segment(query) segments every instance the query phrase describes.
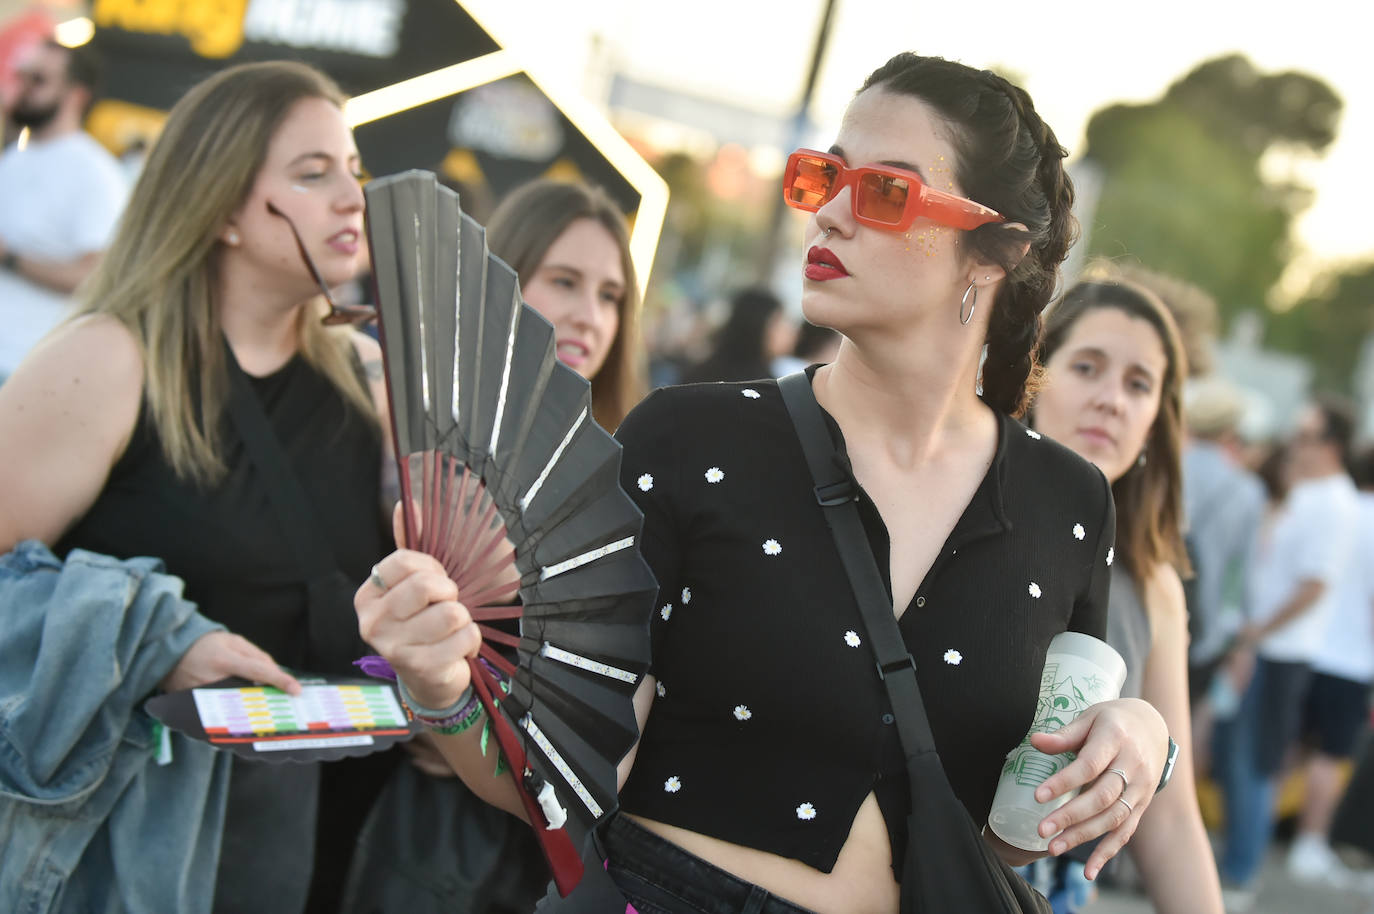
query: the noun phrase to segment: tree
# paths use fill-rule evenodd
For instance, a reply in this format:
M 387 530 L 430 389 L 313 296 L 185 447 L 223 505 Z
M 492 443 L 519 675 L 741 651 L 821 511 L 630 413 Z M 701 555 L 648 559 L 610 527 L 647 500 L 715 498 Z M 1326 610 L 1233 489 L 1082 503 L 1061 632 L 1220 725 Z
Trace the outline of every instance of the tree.
M 1171 86 L 1160 100 L 1142 105 L 1114 105 L 1097 112 L 1088 124 L 1086 156 L 1101 168 L 1104 179 L 1097 210 L 1090 219 L 1090 254 L 1112 258 L 1129 255 L 1151 268 L 1193 282 L 1217 298 L 1223 317 L 1270 302 L 1271 291 L 1290 258 L 1290 231 L 1294 218 L 1310 201 L 1311 191 L 1292 179 L 1274 179 L 1260 163 L 1268 154 L 1315 155 L 1326 149 L 1334 138 L 1343 102 L 1323 81 L 1299 72 L 1261 73 L 1241 54 L 1206 61 Z
M 1350 384 L 1364 341 L 1374 329 L 1374 263 L 1352 266 L 1330 278 L 1290 310 L 1271 317 L 1265 341 L 1277 348 L 1313 356 L 1314 382 L 1317 387 L 1353 394 Z

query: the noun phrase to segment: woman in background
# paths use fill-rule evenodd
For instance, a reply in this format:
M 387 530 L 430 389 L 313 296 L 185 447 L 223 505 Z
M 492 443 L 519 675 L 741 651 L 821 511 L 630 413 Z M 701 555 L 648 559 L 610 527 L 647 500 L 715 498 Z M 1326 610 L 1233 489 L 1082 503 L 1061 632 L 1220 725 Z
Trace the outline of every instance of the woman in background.
M 1179 746 L 1178 771 L 1192 772 L 1187 673 L 1187 617 L 1180 571 L 1189 572 L 1182 537 L 1182 386 L 1187 373 L 1186 359 L 1174 321 L 1161 301 L 1146 289 L 1124 281 L 1090 281 L 1076 284 L 1048 314 L 1042 347 L 1046 378 L 1033 406 L 1034 428 L 1096 464 L 1111 483 L 1116 509 L 1116 562 L 1113 566 L 1106 639 L 1126 660 L 1128 673 L 1121 695 L 1145 699 L 1160 712 Z M 1155 800 L 1132 840 L 1131 849 L 1156 910 L 1165 914 L 1222 914 L 1222 903 L 1217 870 L 1202 821 L 1192 778 L 1180 777 Z M 1063 858 L 1037 862 L 1034 882 L 1050 897 L 1058 914 L 1079 910 L 1089 893 L 1080 862 Z
M 640 300 L 625 215 L 602 189 L 541 178 L 515 190 L 497 207 L 487 226 L 488 248 L 517 272 L 523 299 L 554 325 L 558 358 L 591 382 L 594 417 L 605 430 L 612 431 L 645 394 L 645 355 L 639 328 Z
M 790 353 L 796 341 L 797 329 L 777 296 L 765 288 L 751 287 L 739 291 L 730 298 L 728 319 L 713 333 L 709 355 L 683 372 L 681 383 L 721 381 L 743 381 L 772 376 L 772 364 L 775 359 Z

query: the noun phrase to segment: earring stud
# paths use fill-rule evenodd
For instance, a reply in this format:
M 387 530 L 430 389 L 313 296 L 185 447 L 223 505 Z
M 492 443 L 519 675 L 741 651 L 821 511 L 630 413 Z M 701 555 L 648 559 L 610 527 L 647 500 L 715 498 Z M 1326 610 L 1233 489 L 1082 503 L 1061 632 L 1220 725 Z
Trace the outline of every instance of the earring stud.
M 226 236 L 226 241 L 232 245 L 237 245 L 240 239 L 238 233 L 234 231 L 229 231 Z

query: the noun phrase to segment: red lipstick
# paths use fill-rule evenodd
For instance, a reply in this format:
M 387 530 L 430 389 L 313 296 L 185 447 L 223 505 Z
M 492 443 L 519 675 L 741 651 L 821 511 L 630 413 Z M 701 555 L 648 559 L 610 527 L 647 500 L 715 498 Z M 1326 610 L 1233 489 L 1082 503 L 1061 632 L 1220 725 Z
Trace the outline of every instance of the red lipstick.
M 804 270 L 804 274 L 807 279 L 818 281 L 824 281 L 846 277 L 850 275 L 838 257 L 828 249 L 820 246 L 812 246 L 807 253 L 807 265 Z

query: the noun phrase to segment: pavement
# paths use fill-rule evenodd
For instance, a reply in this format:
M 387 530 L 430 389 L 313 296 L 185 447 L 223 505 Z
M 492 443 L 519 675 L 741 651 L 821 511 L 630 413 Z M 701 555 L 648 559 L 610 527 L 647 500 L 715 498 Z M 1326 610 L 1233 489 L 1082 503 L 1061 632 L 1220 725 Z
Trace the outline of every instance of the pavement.
M 1361 889 L 1342 890 L 1296 882 L 1288 875 L 1285 864 L 1287 849 L 1286 843 L 1278 843 L 1272 851 L 1261 874 L 1259 890 L 1253 907 L 1249 908 L 1249 914 L 1374 914 L 1374 869 L 1364 868 L 1356 870 L 1365 886 Z M 1098 900 L 1085 909 L 1085 914 L 1153 914 L 1154 910 L 1148 899 L 1142 895 L 1119 888 L 1108 888 L 1103 890 Z

